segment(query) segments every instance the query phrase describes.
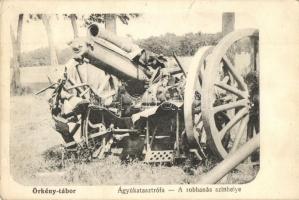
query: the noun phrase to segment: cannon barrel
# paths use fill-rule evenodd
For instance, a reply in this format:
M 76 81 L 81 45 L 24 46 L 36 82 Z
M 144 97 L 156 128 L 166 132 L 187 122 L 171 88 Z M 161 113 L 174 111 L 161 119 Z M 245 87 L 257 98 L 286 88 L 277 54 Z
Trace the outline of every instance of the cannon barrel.
M 101 29 L 97 24 L 93 24 L 89 26 L 87 33 L 87 38 L 77 38 L 72 42 L 70 44 L 74 52 L 79 59 L 85 58 L 94 66 L 127 82 L 131 81 L 131 83 L 136 84 L 141 83 L 141 85 L 150 80 L 153 73 L 145 64 L 150 60 L 150 56 L 155 59 L 155 63 L 159 63 L 158 56 L 153 53 L 149 52 L 145 53 L 145 50 L 141 49 L 138 45 L 134 44 L 129 38 L 117 36 L 117 35 L 111 32 Z M 173 75 L 182 72 L 182 69 L 178 67 L 173 67 L 169 68 L 167 66 L 164 70 Z M 139 60 L 144 59 L 141 61 Z
M 127 53 L 131 53 L 137 50 L 138 51 L 140 51 L 140 48 L 129 39 L 129 38 L 117 36 L 115 33 L 102 29 L 101 30 L 97 24 L 91 24 L 88 29 L 88 33 L 91 37 L 100 38 L 111 43 L 122 50 Z
M 83 59 L 84 58 L 88 60 L 91 64 L 100 69 L 121 79 L 125 81 L 130 80 L 138 81 L 143 82 L 147 80 L 149 75 L 144 68 L 133 62 L 133 58 L 137 56 L 142 50 L 136 45 L 132 45 L 130 53 L 127 52 L 129 47 L 129 41 L 124 48 L 121 42 L 125 40 L 119 37 L 112 33 L 107 31 L 101 30 L 99 28 L 96 24 L 92 24 L 88 30 L 88 38 L 77 38 L 73 41 L 70 44 L 77 58 Z M 104 36 L 102 38 L 99 36 Z

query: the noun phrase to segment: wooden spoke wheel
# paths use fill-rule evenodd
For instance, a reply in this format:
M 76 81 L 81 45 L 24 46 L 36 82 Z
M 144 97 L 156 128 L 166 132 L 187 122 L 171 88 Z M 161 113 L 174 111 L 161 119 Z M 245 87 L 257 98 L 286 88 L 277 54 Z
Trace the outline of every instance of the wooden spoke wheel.
M 84 141 L 86 146 L 93 152 L 93 157 L 97 157 L 101 158 L 104 156 L 104 152 L 107 151 L 108 146 L 111 139 L 111 134 L 108 134 L 104 118 L 104 116 L 100 114 L 101 112 L 102 111 L 97 108 L 99 107 L 90 106 L 87 111 L 86 115 L 82 123 L 83 124 L 82 129 L 82 137 Z
M 258 64 L 258 31 L 254 29 L 245 29 L 232 32 L 225 36 L 214 48 L 207 63 L 204 74 L 202 88 L 202 111 L 203 123 L 207 136 L 207 143 L 211 150 L 220 158 L 225 158 L 229 152 L 236 151 L 246 140 L 259 132 L 259 107 Z M 242 62 L 236 62 L 236 51 L 247 49 L 247 57 L 250 62 L 248 65 L 241 66 Z M 239 51 L 238 55 L 241 55 Z M 247 133 L 247 138 L 245 137 Z
M 206 64 L 206 58 L 211 52 L 213 48 L 212 46 L 205 46 L 207 47 L 200 48 L 194 57 L 190 66 L 188 72 L 186 79 L 186 84 L 184 94 L 184 116 L 186 133 L 189 144 L 194 147 L 198 146 L 200 142 L 201 138 L 205 134 L 204 131 L 202 117 L 201 108 L 202 78 L 202 74 Z

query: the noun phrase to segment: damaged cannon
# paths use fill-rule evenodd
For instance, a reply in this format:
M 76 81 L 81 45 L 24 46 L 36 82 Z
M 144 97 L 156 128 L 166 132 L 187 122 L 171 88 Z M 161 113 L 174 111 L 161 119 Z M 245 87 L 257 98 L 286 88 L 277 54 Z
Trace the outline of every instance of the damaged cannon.
M 92 24 L 88 29 L 87 37 L 75 39 L 69 43 L 75 56 L 65 65 L 65 72 L 61 79 L 49 86 L 54 90 L 49 101 L 51 113 L 56 131 L 60 133 L 65 142 L 65 149 L 89 160 L 96 158 L 100 159 L 118 150 L 121 160 L 138 159 L 148 163 L 173 163 L 188 159 L 193 159 L 201 161 L 214 157 L 221 160 L 236 152 L 244 144 L 259 133 L 259 96 L 258 73 L 259 69 L 258 54 L 258 31 L 254 29 L 238 30 L 228 34 L 215 46 L 208 46 L 200 48 L 194 57 L 190 66 L 182 66 L 175 54 L 172 58 L 159 55 L 141 48 L 126 38 L 122 38 L 112 33 L 100 29 L 97 24 Z M 238 42 L 245 40 L 251 45 L 250 50 L 252 57 L 251 64 L 240 69 L 234 61 L 231 54 L 236 48 Z

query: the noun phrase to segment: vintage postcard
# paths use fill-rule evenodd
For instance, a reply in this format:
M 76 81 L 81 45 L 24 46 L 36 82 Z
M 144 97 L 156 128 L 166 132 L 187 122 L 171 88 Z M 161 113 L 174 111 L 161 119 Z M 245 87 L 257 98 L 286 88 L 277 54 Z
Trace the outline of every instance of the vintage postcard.
M 297 128 L 298 117 L 299 33 L 299 1 L 134 1 L 22 1 L 4 0 L 1 4 L 1 68 L 0 109 L 1 147 L 1 161 L 0 198 L 5 199 L 215 199 L 246 199 L 299 198 L 299 154 Z

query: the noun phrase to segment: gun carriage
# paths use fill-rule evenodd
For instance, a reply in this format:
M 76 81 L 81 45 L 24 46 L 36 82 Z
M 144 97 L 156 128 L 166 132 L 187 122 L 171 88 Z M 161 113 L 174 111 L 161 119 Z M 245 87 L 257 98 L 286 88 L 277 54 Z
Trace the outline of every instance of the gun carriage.
M 49 86 L 55 89 L 49 101 L 51 113 L 55 124 L 55 128 L 62 136 L 65 142 L 65 149 L 85 159 L 102 158 L 117 149 L 121 149 L 120 159 L 137 158 L 149 163 L 160 162 L 174 162 L 188 158 L 193 158 L 197 160 L 205 160 L 212 156 L 222 159 L 226 158 L 228 154 L 235 152 L 247 141 L 259 133 L 259 120 L 258 55 L 258 31 L 253 29 L 238 30 L 228 34 L 215 46 L 208 46 L 200 48 L 194 57 L 189 67 L 182 67 L 175 54 L 173 58 L 165 57 L 146 50 L 139 47 L 126 38 L 122 38 L 99 28 L 95 23 L 89 27 L 87 37 L 76 39 L 69 44 L 73 50 L 74 56 L 66 65 L 63 78 Z M 232 52 L 238 47 L 237 43 L 246 40 L 253 47 L 250 48 L 252 59 L 249 67 L 240 69 L 232 58 Z M 74 138 L 79 133 L 79 140 Z

